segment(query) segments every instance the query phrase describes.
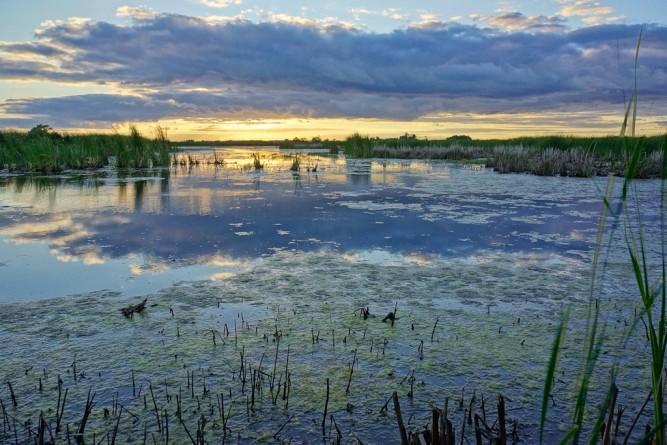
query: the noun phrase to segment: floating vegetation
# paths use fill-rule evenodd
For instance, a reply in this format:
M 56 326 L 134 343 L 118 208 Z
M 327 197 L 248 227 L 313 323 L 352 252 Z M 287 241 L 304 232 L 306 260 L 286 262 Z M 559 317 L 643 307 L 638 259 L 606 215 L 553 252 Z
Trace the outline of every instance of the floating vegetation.
M 32 441 L 51 430 L 57 442 L 95 441 L 142 442 L 192 443 L 189 438 L 230 443 L 262 440 L 304 442 L 324 436 L 325 442 L 398 442 L 400 435 L 392 397 L 396 392 L 407 437 L 433 435 L 433 407 L 452 427 L 439 427 L 438 434 L 474 443 L 477 435 L 535 442 L 539 402 L 536 398 L 550 341 L 543 331 L 563 302 L 573 302 L 587 291 L 580 266 L 529 257 L 509 262 L 507 255 L 421 263 L 375 262 L 324 251 L 310 254 L 279 253 L 249 271 L 220 282 L 185 283 L 150 296 L 151 307 L 127 320 L 113 308 L 131 306 L 116 294 L 104 292 L 37 302 L 4 305 L 0 315 L 0 336 L 6 345 L 0 380 L 12 383 L 1 388 L 0 441 Z M 628 407 L 640 406 L 646 394 L 630 381 L 620 383 Z M 635 346 L 633 355 L 624 358 L 625 374 L 641 368 L 646 352 Z M 631 316 L 632 308 L 622 301 L 606 302 L 604 307 L 622 318 Z M 511 400 L 503 428 L 496 420 L 499 392 Z M 559 378 L 567 380 L 580 362 L 568 355 L 559 368 Z M 558 383 L 554 395 L 557 407 L 569 403 L 568 383 Z M 573 311 L 570 324 L 581 327 L 586 311 Z M 572 333 L 565 341 L 568 348 L 575 347 L 583 334 Z M 559 431 L 548 424 L 546 438 L 559 437 Z M 626 432 L 632 419 L 622 418 L 619 428 Z M 601 363 L 612 365 L 617 355 L 613 353 Z M 640 332 L 631 342 L 632 346 L 644 341 Z M 612 275 L 610 285 L 617 286 L 621 279 Z M 603 391 L 591 389 L 591 393 L 600 398 Z
M 68 169 L 90 169 L 108 166 L 119 168 L 143 168 L 169 165 L 171 148 L 165 130 L 158 126 L 154 139 L 148 139 L 142 136 L 134 126 L 130 127 L 130 135 L 77 135 L 61 134 L 44 125 L 40 125 L 27 132 L 0 131 L 0 169 L 7 169 L 11 171 L 55 173 Z

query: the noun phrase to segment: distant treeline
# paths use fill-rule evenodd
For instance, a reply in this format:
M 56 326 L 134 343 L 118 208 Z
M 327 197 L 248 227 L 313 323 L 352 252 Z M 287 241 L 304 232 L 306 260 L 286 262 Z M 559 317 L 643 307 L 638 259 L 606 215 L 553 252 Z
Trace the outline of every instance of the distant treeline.
M 228 147 L 232 146 L 253 147 L 272 147 L 279 146 L 282 141 L 264 140 L 244 140 L 240 141 L 230 140 L 193 140 L 178 141 L 171 141 L 171 145 L 174 147 Z
M 68 169 L 84 169 L 99 168 L 111 165 L 120 168 L 143 168 L 155 166 L 169 166 L 171 146 L 163 129 L 157 127 L 154 139 L 149 139 L 141 135 L 135 127 L 130 127 L 130 135 L 108 134 L 71 135 L 59 133 L 44 125 L 39 125 L 26 132 L 12 131 L 0 131 L 0 168 L 12 171 L 53 173 Z
M 318 137 L 314 137 L 310 139 L 304 138 L 298 138 L 279 140 L 197 140 L 172 141 L 172 145 L 176 147 L 228 147 L 232 146 L 243 147 L 278 147 L 281 149 L 290 149 L 306 147 L 307 148 L 322 148 L 331 149 L 342 145 L 342 141 L 323 139 Z

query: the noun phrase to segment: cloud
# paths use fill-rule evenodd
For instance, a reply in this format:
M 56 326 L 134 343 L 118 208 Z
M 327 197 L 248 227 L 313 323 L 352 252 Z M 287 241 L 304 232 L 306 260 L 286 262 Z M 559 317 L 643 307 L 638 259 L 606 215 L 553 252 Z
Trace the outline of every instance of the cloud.
M 338 29 L 353 30 L 360 30 L 359 25 L 350 22 L 342 21 L 335 17 L 327 17 L 318 19 L 314 19 L 301 16 L 295 16 L 279 13 L 268 14 L 269 21 L 273 23 L 280 23 L 304 27 L 311 28 L 318 28 L 324 31 L 334 31 Z
M 604 5 L 598 2 L 589 0 L 578 0 L 574 1 L 568 0 L 561 2 L 564 4 L 559 13 L 566 17 L 575 16 L 607 15 L 614 13 L 613 7 Z
M 52 22 L 42 25 L 33 41 L 0 43 L 0 77 L 10 79 L 108 83 L 125 94 L 87 95 L 42 99 L 6 100 L 0 107 L 6 115 L 30 116 L 62 126 L 71 123 L 153 120 L 171 116 L 221 116 L 225 118 L 255 116 L 292 116 L 393 118 L 412 119 L 432 113 L 456 111 L 478 113 L 572 109 L 583 109 L 593 103 L 621 106 L 633 72 L 632 58 L 639 26 L 609 24 L 572 30 L 562 29 L 560 18 L 507 12 L 489 19 L 497 22 L 495 28 L 439 22 L 436 17 L 422 17 L 433 26 L 412 27 L 387 33 L 368 33 L 332 18 L 316 19 L 272 14 L 259 24 L 236 16 L 222 20 L 165 14 L 151 16 L 124 10 L 134 20 L 122 25 L 86 20 Z M 639 82 L 642 98 L 662 103 L 667 99 L 667 26 L 647 26 L 640 59 Z
M 200 0 L 200 3 L 206 6 L 213 8 L 225 8 L 234 5 L 238 5 L 242 3 L 242 0 Z
M 616 22 L 623 19 L 623 17 L 614 15 L 615 11 L 613 7 L 601 3 L 597 1 L 589 0 L 561 0 L 562 7 L 558 13 L 560 15 L 567 18 L 572 17 L 579 17 L 586 25 L 596 25 Z
M 133 7 L 125 5 L 117 8 L 116 15 L 123 18 L 130 18 L 136 20 L 146 20 L 154 18 L 156 16 L 156 12 L 150 8 L 140 7 Z
M 380 10 L 371 10 L 364 8 L 353 8 L 348 11 L 354 16 L 356 20 L 360 20 L 360 16 L 365 15 L 380 16 L 394 20 L 400 21 L 404 21 L 408 19 L 408 16 L 402 12 L 400 8 L 395 8 L 391 7 Z
M 494 16 L 482 17 L 490 24 L 498 28 L 510 31 L 526 31 L 553 32 L 565 30 L 564 19 L 559 15 L 549 16 L 540 15 L 538 16 L 527 16 L 518 11 L 513 11 Z
M 383 10 L 382 9 L 381 14 L 385 17 L 390 18 L 394 20 L 405 20 L 407 19 L 406 15 L 403 14 L 399 8 L 388 8 Z

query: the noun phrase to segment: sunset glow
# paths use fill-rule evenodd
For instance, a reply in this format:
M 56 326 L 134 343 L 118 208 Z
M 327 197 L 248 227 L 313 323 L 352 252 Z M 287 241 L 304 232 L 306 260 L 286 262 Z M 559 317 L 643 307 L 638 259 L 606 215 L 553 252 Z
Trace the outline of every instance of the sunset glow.
M 415 9 L 401 0 L 390 6 L 344 2 L 317 6 L 295 1 L 277 7 L 268 1 L 151 1 L 134 6 L 113 1 L 94 7 L 72 0 L 57 8 L 42 1 L 38 11 L 17 2 L 3 6 L 3 28 L 0 32 L 0 127 L 29 128 L 40 122 L 71 132 L 114 131 L 133 121 L 142 129 L 162 125 L 173 139 L 280 139 L 298 137 L 340 138 L 355 132 L 388 137 L 406 132 L 432 138 L 462 133 L 481 138 L 552 134 L 601 135 L 617 133 L 633 83 L 633 55 L 641 25 L 645 29 L 638 69 L 639 103 L 638 133 L 659 134 L 667 130 L 667 26 L 667 8 L 659 2 L 643 1 L 637 3 L 558 0 L 539 2 L 473 2 L 461 7 L 428 0 Z

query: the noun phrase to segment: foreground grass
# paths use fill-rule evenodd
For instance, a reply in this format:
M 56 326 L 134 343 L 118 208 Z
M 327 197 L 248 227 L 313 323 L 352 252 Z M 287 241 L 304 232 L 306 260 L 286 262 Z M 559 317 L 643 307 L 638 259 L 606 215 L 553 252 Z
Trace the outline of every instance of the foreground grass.
M 429 159 L 440 159 L 457 161 L 468 160 L 483 160 L 486 166 L 502 173 L 528 173 L 547 176 L 563 176 L 586 177 L 609 174 L 624 175 L 633 153 L 626 147 L 635 146 L 641 140 L 641 149 L 633 177 L 640 178 L 659 177 L 662 160 L 662 146 L 664 138 L 660 136 L 642 138 L 614 137 L 581 138 L 564 136 L 528 137 L 510 139 L 474 140 L 466 136 L 456 136 L 443 140 L 427 140 L 409 136 L 388 139 L 370 138 L 356 134 L 347 138 L 343 146 L 346 155 L 354 157 L 379 157 Z
M 83 169 L 98 168 L 110 165 L 120 168 L 140 168 L 169 165 L 170 145 L 165 132 L 158 128 L 154 140 L 144 137 L 132 126 L 129 135 L 64 135 L 51 130 L 45 126 L 38 126 L 28 132 L 0 131 L 0 169 L 7 169 L 11 171 L 52 173 L 68 169 Z
M 628 443 L 638 419 L 647 411 L 648 422 L 641 443 L 664 445 L 666 441 L 665 428 L 663 371 L 666 376 L 665 359 L 667 352 L 667 267 L 665 245 L 665 205 L 667 177 L 667 137 L 663 143 L 660 168 L 661 186 L 660 195 L 652 205 L 658 208 L 660 223 L 660 259 L 658 264 L 651 264 L 648 252 L 649 241 L 645 238 L 642 222 L 642 211 L 632 182 L 637 176 L 641 158 L 645 152 L 642 140 L 626 150 L 631 154 L 619 198 L 613 200 L 614 180 L 610 175 L 600 215 L 593 262 L 588 308 L 586 339 L 582 344 L 582 366 L 577 376 L 576 401 L 572 407 L 572 422 L 561 443 L 580 443 L 588 432 L 591 444 L 600 439 L 602 444 Z M 622 366 L 618 363 L 614 364 L 608 376 L 606 397 L 602 400 L 591 401 L 589 395 L 593 387 L 592 381 L 595 371 L 599 368 L 600 356 L 604 348 L 609 348 L 607 332 L 608 326 L 600 309 L 600 290 L 605 281 L 602 273 L 606 264 L 600 261 L 604 256 L 602 238 L 606 230 L 616 231 L 621 227 L 623 231 L 631 268 L 634 274 L 639 307 L 633 322 L 627 324 L 626 340 L 642 325 L 651 359 L 645 364 L 649 370 L 648 385 L 650 391 L 644 404 L 635 415 L 635 420 L 624 435 L 619 435 L 618 427 L 624 408 L 619 401 L 617 378 Z M 559 357 L 563 354 L 562 341 L 567 329 L 567 310 L 557 329 L 545 378 L 540 427 L 540 443 L 549 408 L 549 402 L 558 368 Z M 584 420 L 587 413 L 594 415 L 598 421 L 587 425 Z M 617 346 L 623 351 L 627 349 L 625 341 Z M 650 400 L 653 409 L 645 410 Z M 616 428 L 611 428 L 616 417 Z

